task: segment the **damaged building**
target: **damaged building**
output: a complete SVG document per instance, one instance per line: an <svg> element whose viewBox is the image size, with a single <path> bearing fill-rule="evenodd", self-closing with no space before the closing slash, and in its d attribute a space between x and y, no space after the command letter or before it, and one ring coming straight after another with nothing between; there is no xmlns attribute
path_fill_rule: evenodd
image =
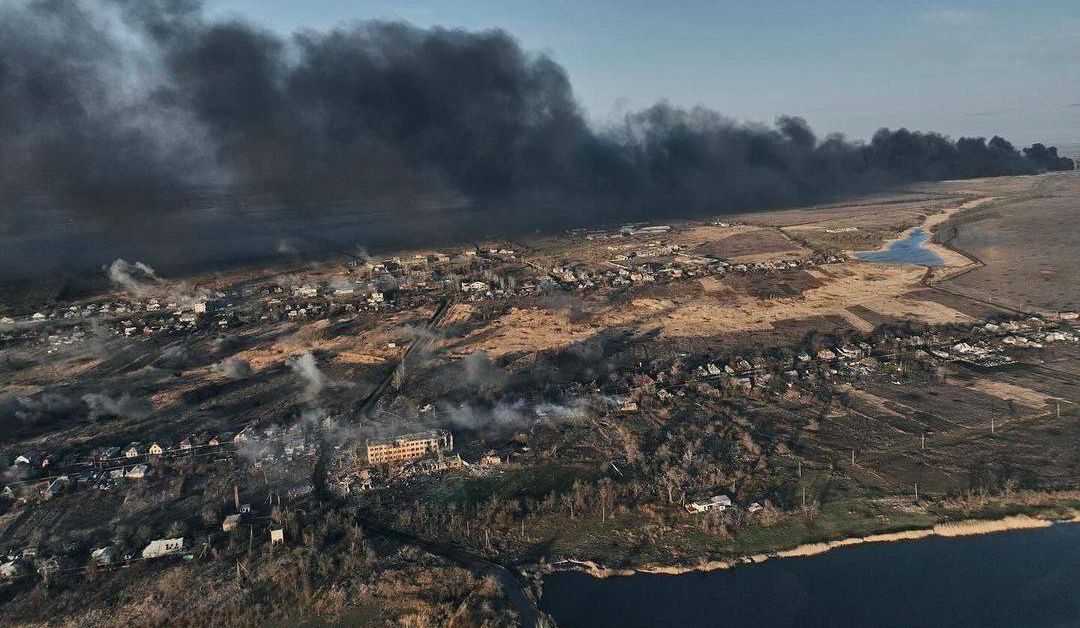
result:
<svg viewBox="0 0 1080 628"><path fill-rule="evenodd" d="M453 447L453 436L448 430L431 430L427 431L405 434L392 437L369 439L366 445L366 456L368 464L374 465L381 464L393 464L418 459L431 454L440 454L451 451Z"/></svg>

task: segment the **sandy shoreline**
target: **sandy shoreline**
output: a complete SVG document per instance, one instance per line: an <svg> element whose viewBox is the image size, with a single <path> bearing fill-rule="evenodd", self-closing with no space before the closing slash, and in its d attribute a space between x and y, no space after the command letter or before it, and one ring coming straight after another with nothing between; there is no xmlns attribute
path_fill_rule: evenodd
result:
<svg viewBox="0 0 1080 628"><path fill-rule="evenodd" d="M1071 518L1056 520L1039 519L1025 515L1016 515L994 520L966 520L936 524L932 527L846 538L831 541L805 544L788 549L742 556L731 560L707 561L694 565L644 565L632 568L613 568L603 566L591 561L566 560L544 565L540 572L547 574L563 571L578 571L600 578L649 574L678 575L695 572L706 572L734 567L738 565L760 563L772 558L789 558L815 556L837 548L870 543L880 543L923 539L931 537L957 537L990 534L1015 530L1044 528L1061 523L1080 523L1080 513L1074 512Z"/></svg>

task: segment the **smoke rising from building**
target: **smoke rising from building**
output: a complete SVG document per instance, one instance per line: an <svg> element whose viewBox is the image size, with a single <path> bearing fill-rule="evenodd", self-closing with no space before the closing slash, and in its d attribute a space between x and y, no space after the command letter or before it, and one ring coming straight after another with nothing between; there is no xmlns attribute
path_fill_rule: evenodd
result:
<svg viewBox="0 0 1080 628"><path fill-rule="evenodd" d="M121 245L140 241L167 218L180 239L192 208L269 240L263 251L272 252L283 236L243 209L254 204L274 205L306 217L326 210L326 202L363 198L365 206L394 212L382 229L424 221L440 225L438 209L454 202L474 207L493 228L523 230L564 221L596 221L674 213L743 210L818 201L858 187L896 181L1026 173L1066 167L1053 149L1037 145L1022 152L1001 138L952 140L936 134L881 129L867 145L832 136L820 140L799 117L781 117L774 126L736 123L711 110L658 104L598 131L586 123L565 71L548 57L525 52L507 32L415 28L405 23L361 22L324 31L305 30L286 38L240 20L210 20L196 0L71 0L67 2L15 2L0 9L0 192L0 214L17 229L33 233L70 215L95 224ZM176 257L206 255L193 246L174 251Z"/></svg>

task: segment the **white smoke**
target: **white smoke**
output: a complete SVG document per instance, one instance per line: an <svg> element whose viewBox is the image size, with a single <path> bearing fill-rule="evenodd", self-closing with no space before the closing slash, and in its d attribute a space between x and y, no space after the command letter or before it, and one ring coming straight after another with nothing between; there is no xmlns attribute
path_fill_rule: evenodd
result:
<svg viewBox="0 0 1080 628"><path fill-rule="evenodd" d="M167 348L155 362L157 364L165 368L174 369L181 369L186 365L189 358L187 349L181 345L174 345Z"/></svg>
<svg viewBox="0 0 1080 628"><path fill-rule="evenodd" d="M297 240L289 238L283 238L278 241L276 248L276 252L281 255L293 256L298 254L299 250L297 246Z"/></svg>
<svg viewBox="0 0 1080 628"><path fill-rule="evenodd" d="M155 287L163 283L152 267L142 262L137 261L132 263L122 259L116 259L108 268L107 273L111 282L115 285L138 297L146 296Z"/></svg>
<svg viewBox="0 0 1080 628"><path fill-rule="evenodd" d="M486 352L479 351L470 354L462 360L466 383L479 388L494 389L502 388L506 384L509 374L495 363Z"/></svg>
<svg viewBox="0 0 1080 628"><path fill-rule="evenodd" d="M244 379L252 375L252 369L250 363L244 360L234 357L230 357L220 363L220 368L226 376L232 379Z"/></svg>
<svg viewBox="0 0 1080 628"><path fill-rule="evenodd" d="M489 406L479 406L468 403L452 404L439 404L438 418L448 420L454 427L485 432L524 428L539 422L551 421L561 423L586 417L589 404L589 399L572 399L565 403L532 403L521 400L511 403L499 402Z"/></svg>
<svg viewBox="0 0 1080 628"><path fill-rule="evenodd" d="M324 375L317 365L316 360L312 353L308 351L297 357L289 360L288 364L291 369L305 381L305 397L308 399L314 399L327 387L333 385L333 382Z"/></svg>
<svg viewBox="0 0 1080 628"><path fill-rule="evenodd" d="M94 420L108 417L131 418L144 418L150 414L150 408L146 402L133 400L130 394L125 393L118 397L114 398L106 394L96 393L89 393L82 396L82 400L89 408L89 419Z"/></svg>

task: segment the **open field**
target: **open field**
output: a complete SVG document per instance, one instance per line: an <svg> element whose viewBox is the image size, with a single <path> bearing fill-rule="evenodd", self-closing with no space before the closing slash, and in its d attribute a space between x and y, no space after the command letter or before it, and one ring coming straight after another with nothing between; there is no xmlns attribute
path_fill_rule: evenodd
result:
<svg viewBox="0 0 1080 628"><path fill-rule="evenodd" d="M1073 173L1064 173L1045 179L1039 187L1041 197L991 204L943 224L940 237L950 238L951 245L975 255L985 266L948 280L945 286L984 300L999 299L1005 303L1049 310L1074 310L1080 307L1080 284L1075 280L1080 274L1080 256L1075 254L1076 225L1080 223L1080 177Z"/></svg>

